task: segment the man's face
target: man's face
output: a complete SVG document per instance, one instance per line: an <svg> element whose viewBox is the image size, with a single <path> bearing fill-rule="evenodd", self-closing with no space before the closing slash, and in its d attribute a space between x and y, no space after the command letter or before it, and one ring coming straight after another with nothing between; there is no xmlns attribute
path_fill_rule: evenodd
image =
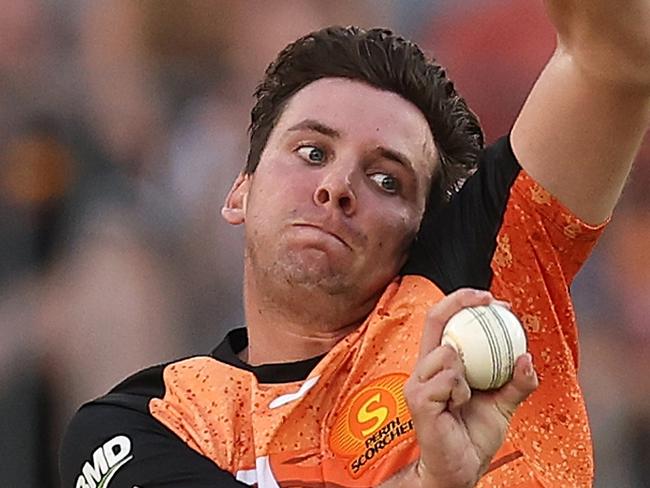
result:
<svg viewBox="0 0 650 488"><path fill-rule="evenodd" d="M242 220L246 225L247 257L254 273L268 285L269 281L287 287L306 287L333 295L350 294L361 302L377 296L396 275L405 261L408 248L419 227L437 158L430 129L422 113L411 103L394 93L379 90L361 82L338 78L325 78L312 83L298 92L291 98L270 136L255 173L235 185L233 192L242 202Z"/></svg>

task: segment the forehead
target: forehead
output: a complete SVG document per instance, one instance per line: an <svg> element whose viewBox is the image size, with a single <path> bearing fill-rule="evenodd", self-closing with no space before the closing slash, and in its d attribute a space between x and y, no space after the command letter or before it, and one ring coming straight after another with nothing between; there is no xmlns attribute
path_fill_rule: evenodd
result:
<svg viewBox="0 0 650 488"><path fill-rule="evenodd" d="M428 124L423 114L414 104L395 93L378 89L360 81L338 78L324 78L311 83L296 93L289 101L276 126L277 133L282 133L288 128L305 119L316 120L336 130L344 137L352 138L362 144L379 145L397 150L409 156L411 160L427 174L431 174L435 166L436 153L432 135Z"/></svg>

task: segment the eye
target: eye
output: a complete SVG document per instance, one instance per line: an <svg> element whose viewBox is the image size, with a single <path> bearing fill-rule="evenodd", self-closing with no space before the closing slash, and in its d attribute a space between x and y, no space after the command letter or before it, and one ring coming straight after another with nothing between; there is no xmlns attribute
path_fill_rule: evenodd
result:
<svg viewBox="0 0 650 488"><path fill-rule="evenodd" d="M297 152L302 158L310 163L315 164L321 164L325 162L326 156L325 151L320 148L316 146L310 145L305 145L298 148Z"/></svg>
<svg viewBox="0 0 650 488"><path fill-rule="evenodd" d="M370 179L374 181L382 190L388 193L396 194L399 190L400 185L398 179L393 176L389 174L383 173L375 173L370 175Z"/></svg>

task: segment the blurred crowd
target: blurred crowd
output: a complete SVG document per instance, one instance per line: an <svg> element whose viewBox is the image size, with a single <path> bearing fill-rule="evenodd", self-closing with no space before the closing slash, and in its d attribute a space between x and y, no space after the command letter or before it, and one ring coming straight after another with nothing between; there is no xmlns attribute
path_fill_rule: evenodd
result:
<svg viewBox="0 0 650 488"><path fill-rule="evenodd" d="M143 367L191 353L209 352L228 329L242 324L242 232L220 220L220 209L231 182L244 165L247 146L246 132L253 91L266 66L283 46L308 31L331 24L389 27L413 39L448 68L449 73L482 120L489 142L508 131L537 74L553 50L554 32L545 20L541 2L526 0L389 1L247 0L4 0L0 2L0 487L57 487L56 450L67 421L82 402L102 394L127 375ZM646 144L609 229L573 287L581 331L581 375L595 439L597 487L650 487L650 355L644 353L650 345L650 171L650 143Z"/></svg>

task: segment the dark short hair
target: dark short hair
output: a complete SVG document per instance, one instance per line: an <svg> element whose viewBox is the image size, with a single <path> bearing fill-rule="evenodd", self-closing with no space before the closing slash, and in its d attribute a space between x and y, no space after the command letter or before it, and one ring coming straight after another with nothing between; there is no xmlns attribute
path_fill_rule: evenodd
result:
<svg viewBox="0 0 650 488"><path fill-rule="evenodd" d="M440 172L434 177L428 203L445 201L459 189L463 182L476 167L478 155L484 144L484 136L478 119L457 92L452 81L447 78L445 70L433 60L428 60L417 45L385 29L378 28L367 30L356 27L341 27L335 26L310 33L287 46L269 66L255 92L256 103L251 113L250 144L245 173L250 174L254 172L271 133L289 99L302 88L318 79L336 77L362 81L374 87L398 94L420 109L429 124L440 159Z"/></svg>

